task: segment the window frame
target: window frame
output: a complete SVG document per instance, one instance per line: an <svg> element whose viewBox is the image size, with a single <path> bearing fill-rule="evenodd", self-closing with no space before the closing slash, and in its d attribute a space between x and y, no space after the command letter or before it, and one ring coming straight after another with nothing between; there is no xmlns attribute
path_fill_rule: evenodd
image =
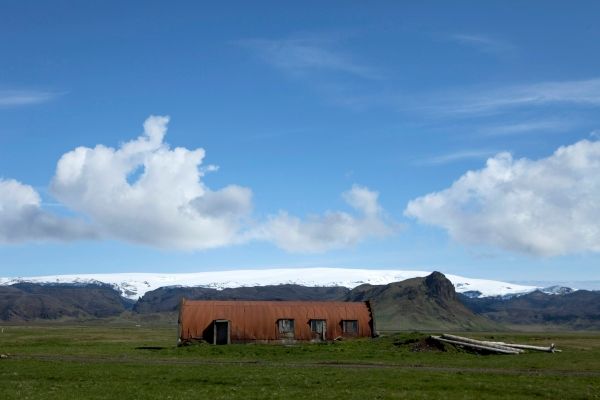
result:
<svg viewBox="0 0 600 400"><path fill-rule="evenodd" d="M277 320L277 331L279 335L291 335L289 334L295 335L295 320L292 318L281 318ZM282 329L283 328L284 328L286 321L288 325L286 330Z"/></svg>
<svg viewBox="0 0 600 400"><path fill-rule="evenodd" d="M309 322L311 333L323 334L326 332L327 328L327 320L322 318L320 319L314 318L309 320ZM313 324L313 322L316 323L320 322L321 324L321 331L314 329Z"/></svg>
<svg viewBox="0 0 600 400"><path fill-rule="evenodd" d="M350 336L358 336L359 330L359 321L356 319L344 319L341 321L342 327L342 331L343 335ZM351 322L354 329L355 330L351 331L347 329L350 324Z"/></svg>

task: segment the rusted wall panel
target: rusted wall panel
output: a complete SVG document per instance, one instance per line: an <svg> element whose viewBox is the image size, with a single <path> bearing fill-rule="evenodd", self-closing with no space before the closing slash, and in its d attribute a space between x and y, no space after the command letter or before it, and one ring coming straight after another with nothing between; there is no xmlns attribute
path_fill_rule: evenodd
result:
<svg viewBox="0 0 600 400"><path fill-rule="evenodd" d="M295 319L295 340L311 340L313 336L310 327L310 319L322 319L327 320L326 339L331 340L343 335L341 320L358 320L358 336L368 337L373 336L370 310L366 302L315 302L293 301L195 301L185 300L181 302L180 315L180 339L184 341L195 339L208 339L205 332L210 331L214 320L222 319L230 321L231 337L231 342L239 342L257 340L279 340L277 323L279 319Z"/></svg>

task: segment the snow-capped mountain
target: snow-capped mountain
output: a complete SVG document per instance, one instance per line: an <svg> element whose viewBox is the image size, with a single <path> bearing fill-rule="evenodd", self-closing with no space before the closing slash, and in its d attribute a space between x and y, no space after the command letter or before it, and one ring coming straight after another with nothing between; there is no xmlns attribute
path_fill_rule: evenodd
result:
<svg viewBox="0 0 600 400"><path fill-rule="evenodd" d="M14 277L0 278L0 285L9 285L21 282L52 284L77 284L100 283L111 285L127 298L136 300L147 292L161 287L172 286L192 287L197 286L217 289L285 284L294 284L306 286L338 286L353 288L362 284L380 285L429 275L432 271L387 270L332 268L290 268L284 269L235 270L188 273L129 273L62 275L27 277ZM525 294L541 288L535 286L519 285L499 281L469 278L449 274L445 276L454 284L458 293L467 293L473 297L504 296Z"/></svg>

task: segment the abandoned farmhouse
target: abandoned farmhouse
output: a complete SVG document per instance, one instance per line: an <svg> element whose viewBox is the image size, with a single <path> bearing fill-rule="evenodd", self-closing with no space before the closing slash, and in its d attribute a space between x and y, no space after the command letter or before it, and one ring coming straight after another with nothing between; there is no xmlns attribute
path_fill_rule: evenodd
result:
<svg viewBox="0 0 600 400"><path fill-rule="evenodd" d="M373 337L375 332L375 324L370 302L296 301L199 301L183 299L180 304L179 319L179 345L197 341L203 341L214 344L223 344L253 342L278 342L285 343L299 341L327 341L342 337Z"/></svg>

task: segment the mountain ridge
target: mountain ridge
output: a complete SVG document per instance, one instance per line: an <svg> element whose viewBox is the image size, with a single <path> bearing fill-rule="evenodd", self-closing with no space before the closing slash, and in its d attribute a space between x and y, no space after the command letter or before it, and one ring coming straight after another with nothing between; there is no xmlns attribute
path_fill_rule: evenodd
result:
<svg viewBox="0 0 600 400"><path fill-rule="evenodd" d="M56 275L32 277L16 277L0 278L0 285L9 285L22 282L37 283L70 283L74 284L101 283L112 285L122 296L136 301L146 293L162 287L201 287L221 290L231 288L267 286L286 284L292 284L310 287L344 287L352 289L363 284L382 285L417 277L424 277L430 275L432 271L379 269L332 268L275 268L273 269L258 269L215 271L191 273L133 273ZM540 288L536 286L521 285L500 281L471 278L450 274L445 275L454 285L456 292L479 292L479 297L514 295L528 293Z"/></svg>
<svg viewBox="0 0 600 400"><path fill-rule="evenodd" d="M0 285L0 320L8 321L53 320L65 319L76 320L111 317L125 318L129 315L144 318L174 318L181 298L212 300L263 300L372 301L380 330L494 330L512 328L520 330L542 329L600 329L600 291L570 291L560 287L548 288L547 293L539 290L524 294L469 298L463 293L457 293L454 285L441 273L435 272L425 277L418 277L382 285L363 284L351 289L343 287L309 287L291 284L220 289L200 287L162 287L148 292L135 302L121 296L121 292L107 284L78 282L69 284L63 283L30 283L22 282L11 285Z"/></svg>
<svg viewBox="0 0 600 400"><path fill-rule="evenodd" d="M600 329L600 291L580 290L556 294L537 290L530 293L508 299L495 297L481 298L469 298L461 294L459 296L464 305L473 312L486 317L498 323L506 326L525 327L536 327L540 329Z"/></svg>

